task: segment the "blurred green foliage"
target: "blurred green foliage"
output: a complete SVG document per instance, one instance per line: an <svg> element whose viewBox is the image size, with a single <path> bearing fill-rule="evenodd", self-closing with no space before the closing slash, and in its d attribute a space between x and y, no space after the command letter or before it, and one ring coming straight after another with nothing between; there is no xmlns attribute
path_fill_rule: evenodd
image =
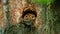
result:
<svg viewBox="0 0 60 34"><path fill-rule="evenodd" d="M48 4L52 3L56 0L34 0L35 4L36 3Z"/></svg>

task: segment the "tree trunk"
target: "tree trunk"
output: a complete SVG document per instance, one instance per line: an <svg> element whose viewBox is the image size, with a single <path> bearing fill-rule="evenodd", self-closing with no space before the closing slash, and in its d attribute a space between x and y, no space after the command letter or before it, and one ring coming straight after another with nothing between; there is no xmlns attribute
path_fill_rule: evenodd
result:
<svg viewBox="0 0 60 34"><path fill-rule="evenodd" d="M36 2L34 2L34 0L5 0L7 2L3 3L3 4L5 7L4 8L2 7L2 9L4 9L5 8L5 10L1 10L2 13L0 13L0 14L3 14L2 16L5 16L3 17L5 20L6 21L6 18L7 18L6 27L5 28L4 34L55 34L53 33L54 31L53 29L54 26L53 26L53 14L50 7L51 7L50 4L49 5L47 5L48 3L44 4L44 3L36 3ZM33 23L34 23L34 26L36 29L35 30L33 29L33 31L30 31L28 32L28 31L26 31L26 28L24 28L24 25L21 24L23 22L23 19L22 19L23 17L22 16L24 16L24 13L27 11L28 13L29 11L33 11L31 13L35 13L34 15L38 16L36 18L35 21ZM27 29L28 30L28 29L31 29L29 28ZM0 19L2 19L1 17ZM29 23L32 22L31 21ZM51 32L52 30L53 32ZM28 10L30 10L28 11ZM5 13L7 13L5 14ZM35 1L36 1L36 0ZM35 13L36 12L36 13ZM4 14L3 13L4 13ZM1 20L0 20L1 21ZM4 21L3 21L4 22ZM29 26L30 27L30 26ZM35 31L36 30L36 31Z"/></svg>

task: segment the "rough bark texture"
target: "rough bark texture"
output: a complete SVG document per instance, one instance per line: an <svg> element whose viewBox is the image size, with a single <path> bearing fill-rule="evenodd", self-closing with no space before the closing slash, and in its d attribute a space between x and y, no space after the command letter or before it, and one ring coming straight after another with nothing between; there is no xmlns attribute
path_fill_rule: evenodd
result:
<svg viewBox="0 0 60 34"><path fill-rule="evenodd" d="M4 2L0 1L0 28L4 26L5 29L6 23L6 15L3 7L3 3Z"/></svg>
<svg viewBox="0 0 60 34"><path fill-rule="evenodd" d="M3 7L4 7L3 4L2 0L0 0L0 34L3 34L4 33L4 29L5 29L7 24L6 17L5 11Z"/></svg>

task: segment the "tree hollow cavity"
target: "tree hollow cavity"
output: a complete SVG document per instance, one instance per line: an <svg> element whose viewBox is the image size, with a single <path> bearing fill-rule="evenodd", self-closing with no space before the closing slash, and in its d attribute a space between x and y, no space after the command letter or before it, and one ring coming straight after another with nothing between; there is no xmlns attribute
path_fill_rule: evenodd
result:
<svg viewBox="0 0 60 34"><path fill-rule="evenodd" d="M24 18L25 15L29 13L30 14L34 14L36 18L37 16L37 12L34 10L26 9L28 10L23 11L23 13L22 17Z"/></svg>

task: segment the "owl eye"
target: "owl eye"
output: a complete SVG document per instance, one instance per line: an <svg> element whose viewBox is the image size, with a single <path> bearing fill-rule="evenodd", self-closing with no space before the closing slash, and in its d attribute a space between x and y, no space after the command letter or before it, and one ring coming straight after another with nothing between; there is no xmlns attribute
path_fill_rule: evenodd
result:
<svg viewBox="0 0 60 34"><path fill-rule="evenodd" d="M35 17L36 16L32 15L32 19L35 19Z"/></svg>
<svg viewBox="0 0 60 34"><path fill-rule="evenodd" d="M34 18L34 16L31 17Z"/></svg>
<svg viewBox="0 0 60 34"><path fill-rule="evenodd" d="M26 15L25 17L27 17Z"/></svg>
<svg viewBox="0 0 60 34"><path fill-rule="evenodd" d="M28 19L28 15L25 15L24 18L25 21L29 20Z"/></svg>

